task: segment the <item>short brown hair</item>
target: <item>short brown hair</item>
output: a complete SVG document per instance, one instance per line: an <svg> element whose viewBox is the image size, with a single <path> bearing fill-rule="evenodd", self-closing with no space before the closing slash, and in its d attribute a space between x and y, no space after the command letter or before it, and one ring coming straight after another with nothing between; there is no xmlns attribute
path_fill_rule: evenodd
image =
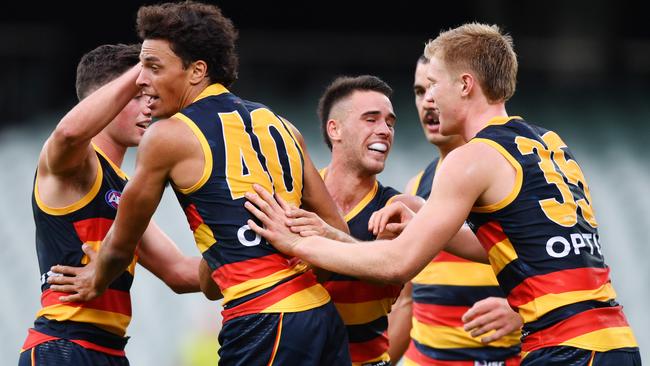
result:
<svg viewBox="0 0 650 366"><path fill-rule="evenodd" d="M370 75L363 75L355 77L342 76L336 78L326 89L319 101L317 113L321 122L321 128L325 142L329 149L333 148L327 132L327 122L329 119L332 107L339 101L348 97L355 91L373 91L381 93L390 98L393 91L390 86L378 77Z"/></svg>
<svg viewBox="0 0 650 366"><path fill-rule="evenodd" d="M474 73L489 102L507 101L515 93L517 71L518 67L517 57L513 49L513 41L511 36L502 33L498 26L475 23L470 23L443 32L435 39L429 41L425 47L424 56L430 59L436 55L443 60L447 68L454 71L468 70Z"/></svg>
<svg viewBox="0 0 650 366"><path fill-rule="evenodd" d="M77 67L76 82L76 92L79 100L83 99L97 89L113 80L135 65L139 62L140 44L118 44L112 45L102 45L83 55Z"/></svg>
<svg viewBox="0 0 650 366"><path fill-rule="evenodd" d="M208 66L208 77L212 83L217 82L229 87L237 78L238 58L235 49L235 44L238 34L231 20L225 17L217 6L190 1L179 3L168 3L146 6L142 6L138 11L136 24L138 33L141 39L156 39L169 41L172 51L182 60L184 68L196 60L204 60Z"/></svg>

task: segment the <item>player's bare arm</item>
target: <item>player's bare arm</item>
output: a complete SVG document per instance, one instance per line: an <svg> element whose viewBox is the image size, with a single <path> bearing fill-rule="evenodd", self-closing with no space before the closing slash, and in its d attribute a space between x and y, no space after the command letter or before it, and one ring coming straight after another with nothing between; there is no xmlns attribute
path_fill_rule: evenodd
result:
<svg viewBox="0 0 650 366"><path fill-rule="evenodd" d="M86 301L100 295L107 287L131 262L138 242L142 236L162 196L165 184L174 170L178 173L186 170L181 161L187 165L192 162L191 155L197 151L193 147L200 149L199 143L184 124L174 119L160 121L150 127L143 137L138 150L135 173L125 188L114 224L102 244L94 266L75 277L75 294L66 297L62 297L62 301ZM192 176L184 178L184 183L188 183ZM198 159L203 159L201 154Z"/></svg>
<svg viewBox="0 0 650 366"><path fill-rule="evenodd" d="M200 284L200 288L203 293L207 299L212 300L218 300L223 298L221 291L215 281L211 278L212 271L207 262L203 259L200 260L198 275L199 273Z"/></svg>
<svg viewBox="0 0 650 366"><path fill-rule="evenodd" d="M399 237L391 241L378 241L350 246L320 237L302 238L287 230L282 218L274 215L284 214L282 210L267 202L261 203L260 195L248 195L253 203L261 204L260 209L252 211L264 223L265 228L253 225L254 230L265 237L280 250L332 271L358 277L369 277L388 282L406 282L421 270L446 244L460 229L472 207L481 197L483 202L494 198L490 203L497 202L507 195L498 196L498 191L490 191L490 198L485 198L485 194L495 179L501 179L500 185L508 178L495 174L502 170L492 168L496 164L505 164L506 169L512 169L507 161L494 150L487 156L476 155L491 147L477 147L468 145L457 149L446 158L434 180L430 198ZM479 156L483 159L494 160L494 164L477 163ZM275 224L274 219L282 224Z"/></svg>
<svg viewBox="0 0 650 366"><path fill-rule="evenodd" d="M349 229L344 219L340 214L323 181L318 171L314 165L309 155L304 139L300 133L294 126L290 124L293 133L300 145L304 156L304 180L303 189L302 206L305 210L313 212L321 218L328 224L344 233L349 234Z"/></svg>
<svg viewBox="0 0 650 366"><path fill-rule="evenodd" d="M412 282L406 282L398 298L392 306L391 311L388 316L388 328L389 348L388 352L393 363L397 364L406 351L411 340L410 335L410 331L412 327L412 306L413 302L412 295Z"/></svg>
<svg viewBox="0 0 650 366"><path fill-rule="evenodd" d="M39 157L37 179L39 197L48 205L56 207L63 207L79 200L89 191L95 179L98 162L91 146L91 139L103 130L120 112L129 101L138 94L140 89L135 82L141 66L137 65L116 79L98 89L80 102L63 117L44 145Z"/></svg>
<svg viewBox="0 0 650 366"><path fill-rule="evenodd" d="M202 258L185 256L174 243L158 226L152 219L149 226L143 235L140 243L138 247L138 262L161 280L176 293L181 293L196 292L200 291L199 278L199 263Z"/></svg>

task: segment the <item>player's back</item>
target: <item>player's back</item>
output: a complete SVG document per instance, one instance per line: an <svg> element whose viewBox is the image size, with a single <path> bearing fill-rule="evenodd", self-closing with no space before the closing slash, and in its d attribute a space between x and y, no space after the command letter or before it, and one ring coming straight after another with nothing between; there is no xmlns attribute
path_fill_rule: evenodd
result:
<svg viewBox="0 0 650 366"><path fill-rule="evenodd" d="M193 186L186 189L175 188L177 196L185 212L199 249L213 271L213 276L224 296L224 320L243 315L262 312L285 312L300 311L319 306L330 300L328 294L315 280L305 266L282 254L249 228L247 222L252 216L244 207L244 194L256 183L277 194L291 204L300 207L303 184L303 156L301 148L288 123L263 105L240 99L218 84L212 84L192 104L174 116L187 124L201 143L205 159L202 178Z"/></svg>
<svg viewBox="0 0 650 366"><path fill-rule="evenodd" d="M518 310L524 321L523 352L529 352L549 346L562 345L602 352L614 349L636 347L636 341L619 306L600 247L600 241L588 186L581 170L567 146L555 132L528 124L518 117L493 119L470 143L485 143L493 147L509 160L516 171L516 183L510 195L497 204L473 208L469 218L475 232L488 253L493 268L511 306Z"/></svg>

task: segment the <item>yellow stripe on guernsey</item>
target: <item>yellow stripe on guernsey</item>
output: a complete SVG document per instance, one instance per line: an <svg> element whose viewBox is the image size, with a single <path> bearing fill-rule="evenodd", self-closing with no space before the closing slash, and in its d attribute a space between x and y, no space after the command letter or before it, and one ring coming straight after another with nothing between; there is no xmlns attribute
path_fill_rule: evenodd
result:
<svg viewBox="0 0 650 366"><path fill-rule="evenodd" d="M369 202L374 198L378 190L378 182L375 180L373 188L371 189L357 205L344 216L344 220L347 222L353 218L366 207Z"/></svg>
<svg viewBox="0 0 650 366"><path fill-rule="evenodd" d="M518 258L513 246L509 239L507 238L497 243L491 247L488 253L488 257L491 265L493 269L493 273L497 274L509 263Z"/></svg>
<svg viewBox="0 0 650 366"><path fill-rule="evenodd" d="M365 302L347 303L335 302L335 305L341 317L346 325L352 325L365 324L384 316L389 313L394 299L390 298L385 298L387 299L376 300Z"/></svg>
<svg viewBox="0 0 650 366"><path fill-rule="evenodd" d="M112 333L124 336L131 317L129 316L113 312L81 307L75 307L62 304L57 304L41 308L35 318L43 316L58 321L65 321L72 320L72 321L92 324Z"/></svg>
<svg viewBox="0 0 650 366"><path fill-rule="evenodd" d="M480 337L476 338L470 337L468 332L461 327L436 326L423 323L413 318L413 326L411 332L411 339L417 339L419 343L423 344L432 348L444 349L467 348L481 348L486 346L480 342ZM504 337L489 344L493 347L511 347L513 343L511 338ZM484 337L485 335L480 336Z"/></svg>
<svg viewBox="0 0 650 366"><path fill-rule="evenodd" d="M213 160L212 153L207 140L197 125L189 118L181 113L177 113L172 117L183 121L192 131L199 141L204 155L204 164L201 178L194 184L191 187L185 188L176 187L180 192L186 195L193 193L202 187L209 178L212 172Z"/></svg>
<svg viewBox="0 0 650 366"><path fill-rule="evenodd" d="M519 162L499 144L489 139L475 138L468 142L471 143L484 143L496 149L500 154L506 158L516 171L515 184L509 195L497 203L485 206L474 206L471 212L487 213L499 210L505 207L513 201L518 195L521 189L523 178L523 170ZM493 125L504 124L514 118L521 118L516 116L511 117L496 117L491 119L488 123L488 125Z"/></svg>
<svg viewBox="0 0 650 366"><path fill-rule="evenodd" d="M326 303L331 299L327 291L319 283L312 286L292 294L277 302L261 311L263 313L273 313L290 311L295 312L309 310Z"/></svg>
<svg viewBox="0 0 650 366"><path fill-rule="evenodd" d="M298 263L290 268L286 268L262 278L248 280L224 289L222 289L222 293L225 299L236 299L264 289L265 288L269 287L286 278L296 274L305 272L308 268L303 263Z"/></svg>
<svg viewBox="0 0 650 366"><path fill-rule="evenodd" d="M520 316L522 316L524 323L532 322L550 311L563 306L583 301L586 299L605 302L617 297L611 283L607 283L597 289L589 290L573 291L561 293L551 293L538 297L531 301L518 307Z"/></svg>
<svg viewBox="0 0 650 366"><path fill-rule="evenodd" d="M195 239L195 242L200 252L203 253L209 249L213 245L216 243L216 238L215 240L214 234L208 225L204 223L202 223L194 230L193 234Z"/></svg>
<svg viewBox="0 0 650 366"><path fill-rule="evenodd" d="M93 143L92 145L95 150L103 157L107 160L117 175L124 180L128 180L128 175L123 171L122 171L120 167L113 162L112 161L98 146Z"/></svg>
<svg viewBox="0 0 650 366"><path fill-rule="evenodd" d="M129 265L126 270L127 270L133 277L138 258L137 254L136 254ZM83 244L85 244L89 245L95 252L99 252L100 247L102 242L100 241L88 241ZM88 257L85 253L81 260L81 264L84 265L88 264L90 261L89 257Z"/></svg>
<svg viewBox="0 0 650 366"><path fill-rule="evenodd" d="M605 352L614 349L628 347L638 347L638 344L630 327L624 326L626 327L612 327L601 329L581 335L566 341L559 344L559 346L568 346L592 350L599 352Z"/></svg>
<svg viewBox="0 0 650 366"><path fill-rule="evenodd" d="M37 206L44 212L50 215L57 216L65 215L76 211L84 207L93 200L99 191L100 190L103 178L103 170L99 158L95 155L97 162L97 168L96 177L92 187L86 195L76 202L70 205L64 207L58 208L49 207L41 200L38 185L38 179L35 180L34 191L34 195Z"/></svg>
<svg viewBox="0 0 650 366"><path fill-rule="evenodd" d="M378 181L375 181L373 188L367 193L357 205L344 216L344 220L347 222L354 218L357 214L363 210L367 205L375 196L378 190ZM321 178L325 179L327 172L327 167L326 167L319 170L319 175L320 173ZM390 203L395 196L392 196L386 204L386 206Z"/></svg>
<svg viewBox="0 0 650 366"><path fill-rule="evenodd" d="M489 265L470 262L439 262L430 262L411 282L424 285L440 285L463 286L497 286L498 284L492 269Z"/></svg>
<svg viewBox="0 0 650 366"><path fill-rule="evenodd" d="M410 195L415 196L420 185L424 172L424 170L423 169L415 178L415 179L411 192L409 192Z"/></svg>

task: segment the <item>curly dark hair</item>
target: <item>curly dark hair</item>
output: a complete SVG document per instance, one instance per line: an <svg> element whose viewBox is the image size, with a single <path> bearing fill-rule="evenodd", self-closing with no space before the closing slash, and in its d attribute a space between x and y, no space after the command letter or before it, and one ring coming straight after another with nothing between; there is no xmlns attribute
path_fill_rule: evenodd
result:
<svg viewBox="0 0 650 366"><path fill-rule="evenodd" d="M140 44L108 44L102 45L83 55L77 67L76 82L76 92L79 100L83 99L100 87L116 78L138 63L141 46Z"/></svg>
<svg viewBox="0 0 650 366"><path fill-rule="evenodd" d="M326 89L319 101L317 112L319 118L321 122L321 129L324 140L329 149L333 148L327 132L327 122L329 119L332 107L339 101L348 97L355 91L373 91L381 93L390 98L393 91L389 85L378 77L370 75L363 75L355 77L342 76L336 78Z"/></svg>
<svg viewBox="0 0 650 366"><path fill-rule="evenodd" d="M167 3L140 7L138 11L136 24L138 33L141 39L156 39L168 41L173 52L182 60L184 67L188 67L190 63L199 60L205 61L208 66L208 76L211 82L218 82L228 87L237 79L238 59L235 49L235 44L238 34L230 19L225 17L217 6L191 1L186 1L179 3Z"/></svg>

